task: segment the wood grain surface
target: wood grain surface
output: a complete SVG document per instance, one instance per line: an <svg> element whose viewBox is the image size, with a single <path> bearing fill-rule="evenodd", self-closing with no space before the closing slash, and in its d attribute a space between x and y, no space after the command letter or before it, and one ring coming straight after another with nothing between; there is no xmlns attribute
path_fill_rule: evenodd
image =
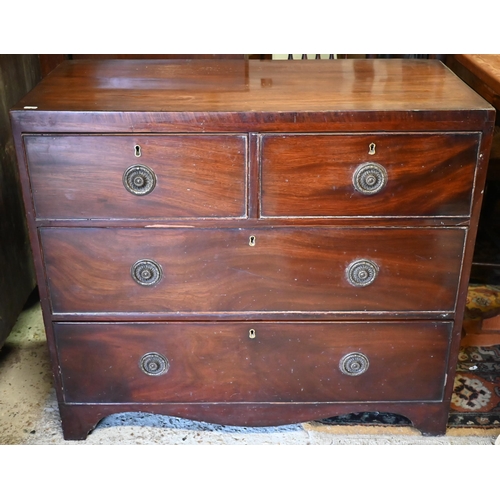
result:
<svg viewBox="0 0 500 500"><path fill-rule="evenodd" d="M23 109L24 105L37 106L39 110L68 111L102 111L187 112L201 110L213 112L261 112L349 110L353 111L416 110L478 109L487 107L486 103L465 85L440 62L396 59L383 61L350 59L346 60L264 61L256 60L163 60L137 61L115 60L91 61L86 60L66 61L60 65L35 89L20 101L15 109Z"/></svg>
<svg viewBox="0 0 500 500"><path fill-rule="evenodd" d="M262 206L261 212L263 216L404 216L453 216L470 214L473 182L480 134L390 134L324 135L305 134L292 135L263 135L261 148ZM362 194L353 187L353 176L358 166L373 161L387 170L387 183L383 190L373 195ZM370 154L370 144L373 144L374 154Z"/></svg>
<svg viewBox="0 0 500 500"><path fill-rule="evenodd" d="M40 218L72 219L91 218L106 219L110 218L213 217L243 217L246 212L246 159L247 153L246 137L242 135L180 135L158 136L145 135L91 136L84 135L68 136L47 136L29 135L24 137L36 214ZM123 181L124 171L136 164L148 166L156 175L156 187L147 195L137 196L126 190ZM136 146L140 147L140 156L136 157Z"/></svg>
<svg viewBox="0 0 500 500"><path fill-rule="evenodd" d="M364 312L375 311L454 311L465 235L464 229L383 229L285 228L275 227L271 229L152 229L44 228L40 230L53 312L131 313L135 312L196 313L336 311ZM373 284L361 288L350 285L346 278L346 270L350 263L359 259L370 259L381 269ZM139 285L131 277L131 266L140 259L152 259L163 268L163 279L152 287ZM255 239L255 246L248 245L253 235Z"/></svg>
<svg viewBox="0 0 500 500"><path fill-rule="evenodd" d="M301 131L460 130L476 130L494 118L494 109L439 61L407 60L345 60L268 61L248 60L195 61L191 60L153 61L106 60L100 61L65 61L11 110L12 118L22 132L103 132L174 132Z"/></svg>
<svg viewBox="0 0 500 500"><path fill-rule="evenodd" d="M363 323L264 323L154 323L140 324L76 323L54 324L66 402L94 403L151 402L279 402L430 401L441 401L449 339L452 323L427 322ZM344 375L338 367L342 357L353 352L361 352L369 359L368 371L358 376ZM139 365L142 355L157 351L169 360L169 370L162 375L154 376L144 374ZM249 328L255 328L255 338L249 338Z"/></svg>

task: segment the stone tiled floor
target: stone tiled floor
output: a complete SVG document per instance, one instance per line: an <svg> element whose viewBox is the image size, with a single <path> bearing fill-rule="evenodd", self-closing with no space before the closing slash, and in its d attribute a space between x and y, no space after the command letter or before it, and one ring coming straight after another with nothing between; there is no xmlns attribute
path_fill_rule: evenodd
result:
<svg viewBox="0 0 500 500"><path fill-rule="evenodd" d="M409 444L422 445L453 444L492 445L499 431L484 430L450 431L443 437L422 437L419 431L406 427L390 428L326 426L315 423L264 428L246 428L215 425L165 416L135 413L113 415L102 420L86 441L63 441L57 404L53 387L44 329L39 302L29 303L22 313L0 353L0 444L50 445L55 444L93 445L98 444L183 444L187 445L202 444L281 444L294 445L313 444L317 445L336 444L348 445L355 444Z"/></svg>

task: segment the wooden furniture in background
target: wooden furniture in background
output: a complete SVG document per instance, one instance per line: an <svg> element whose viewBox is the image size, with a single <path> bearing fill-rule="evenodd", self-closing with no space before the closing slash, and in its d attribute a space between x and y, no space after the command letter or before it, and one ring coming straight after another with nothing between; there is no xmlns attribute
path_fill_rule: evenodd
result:
<svg viewBox="0 0 500 500"><path fill-rule="evenodd" d="M500 286L500 54L457 54L448 57L446 63L455 73L484 98L497 110L496 119L496 126L491 151L483 205L479 221L477 243L472 265L471 282L489 285ZM491 345L500 344L500 316L496 315L482 320L469 321L465 322L465 336L462 341L462 345Z"/></svg>
<svg viewBox="0 0 500 500"><path fill-rule="evenodd" d="M28 297L35 287L35 278L22 198L11 128L8 110L40 81L40 69L37 56L23 55L0 55L0 347L3 345Z"/></svg>
<svg viewBox="0 0 500 500"><path fill-rule="evenodd" d="M342 60L258 61L65 61L12 109L11 114L56 389L65 439L83 439L101 418L114 412L145 411L234 425L278 425L361 411L395 412L409 417L424 434L445 433L460 340L461 327L495 111L438 61Z"/></svg>
<svg viewBox="0 0 500 500"><path fill-rule="evenodd" d="M498 110L500 109L500 54L455 54L447 57L446 63L455 73ZM500 124L500 117L497 113L497 124Z"/></svg>
<svg viewBox="0 0 500 500"><path fill-rule="evenodd" d="M497 110L496 125L488 168L488 174L485 189L484 202L479 222L478 237L473 262L471 277L472 282L493 285L500 285L500 126L500 55L473 55L457 54L448 57L446 63L450 68L455 73L493 106Z"/></svg>

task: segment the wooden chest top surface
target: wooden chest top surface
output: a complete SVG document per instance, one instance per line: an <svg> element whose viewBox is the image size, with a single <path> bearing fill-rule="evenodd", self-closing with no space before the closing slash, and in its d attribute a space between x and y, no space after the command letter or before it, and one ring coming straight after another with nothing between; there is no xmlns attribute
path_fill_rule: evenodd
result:
<svg viewBox="0 0 500 500"><path fill-rule="evenodd" d="M292 61L220 60L216 61L190 60L88 60L66 61L51 73L11 111L22 132L69 131L121 132L218 131L280 131L284 129L291 131L380 130L382 121L384 130L435 130L448 129L477 130L483 123L494 119L494 109L439 61L396 60L316 60Z"/></svg>
<svg viewBox="0 0 500 500"><path fill-rule="evenodd" d="M19 103L17 109L27 106L37 106L39 110L70 111L156 111L181 112L208 111L221 112L284 111L401 110L484 109L490 106L464 84L439 61L415 61L399 59L387 61L365 60L276 61L233 60L205 61L201 60L133 61L116 60L102 61L68 61L57 68L35 89Z"/></svg>

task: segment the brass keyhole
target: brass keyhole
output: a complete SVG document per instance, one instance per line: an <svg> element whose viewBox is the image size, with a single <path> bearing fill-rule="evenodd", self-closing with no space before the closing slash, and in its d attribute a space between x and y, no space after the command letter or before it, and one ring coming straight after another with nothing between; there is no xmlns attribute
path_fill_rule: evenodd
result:
<svg viewBox="0 0 500 500"><path fill-rule="evenodd" d="M371 143L369 146L369 149L368 154L371 155L375 155L376 145L375 143Z"/></svg>
<svg viewBox="0 0 500 500"><path fill-rule="evenodd" d="M250 329L249 332L249 337L250 339L254 339L256 336L256 330L254 329Z"/></svg>
<svg viewBox="0 0 500 500"><path fill-rule="evenodd" d="M142 153L141 151L141 147L139 145L135 145L134 151L135 157L141 157Z"/></svg>
<svg viewBox="0 0 500 500"><path fill-rule="evenodd" d="M250 235L249 242L249 246L255 246L256 242L256 237L252 235L251 237Z"/></svg>

